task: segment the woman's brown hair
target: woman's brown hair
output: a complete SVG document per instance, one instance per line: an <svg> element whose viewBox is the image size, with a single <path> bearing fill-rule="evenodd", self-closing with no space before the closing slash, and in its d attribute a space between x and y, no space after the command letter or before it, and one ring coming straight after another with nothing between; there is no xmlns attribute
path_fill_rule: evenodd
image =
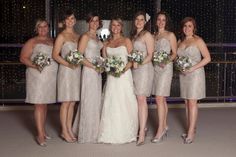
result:
<svg viewBox="0 0 236 157"><path fill-rule="evenodd" d="M159 15L164 15L166 19L166 21L165 30L170 31L172 31L172 22L170 17L168 13L164 11L160 11L156 14L155 19L155 24L154 29L155 27L155 32L158 32L159 31L157 26L156 25L157 20Z"/></svg>
<svg viewBox="0 0 236 157"><path fill-rule="evenodd" d="M87 23L90 23L93 19L93 18L97 16L99 20L99 25L98 29L102 28L103 24L102 26L102 20L101 20L99 15L97 13L91 12L87 14L86 19L85 19Z"/></svg>
<svg viewBox="0 0 236 157"><path fill-rule="evenodd" d="M147 24L145 24L144 29L140 32L137 34L137 29L135 25L135 21L138 16L143 15L145 20L146 21L147 21L146 17L146 13L143 11L138 11L134 16L132 24L131 33L130 31L130 36L131 40L134 40L138 38L143 35L148 31Z"/></svg>
<svg viewBox="0 0 236 157"><path fill-rule="evenodd" d="M183 41L185 39L185 35L183 31L184 25L188 22L192 22L194 28L193 31L193 35L195 35L197 31L197 27L196 20L192 17L185 17L181 22L180 36L180 40Z"/></svg>

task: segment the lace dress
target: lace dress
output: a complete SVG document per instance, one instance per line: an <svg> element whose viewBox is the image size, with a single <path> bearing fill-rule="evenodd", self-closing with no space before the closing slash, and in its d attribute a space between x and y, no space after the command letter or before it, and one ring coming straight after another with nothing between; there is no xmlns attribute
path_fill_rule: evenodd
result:
<svg viewBox="0 0 236 157"><path fill-rule="evenodd" d="M205 89L205 74L204 67L202 67L192 72L185 75L184 75L180 73L180 93L182 98L187 99L200 99L205 98L206 94ZM194 65L201 61L201 54L199 50L196 45L191 45L184 49L180 48L177 51L178 56L187 56L191 59L192 63L192 65Z"/></svg>
<svg viewBox="0 0 236 157"><path fill-rule="evenodd" d="M98 142L103 143L119 144L131 142L136 141L137 134L138 128L138 112L136 96L135 97L133 82L131 70L128 70L118 78L108 75L105 90L104 97L104 101L101 116L101 120L99 134ZM127 63L127 54L128 56L127 50L125 46L122 46L114 48L107 47L107 52L108 56L116 56L121 57L124 62Z"/></svg>
<svg viewBox="0 0 236 157"><path fill-rule="evenodd" d="M58 74L58 100L59 102L72 101L79 101L80 99L80 82L81 68L79 65L76 69L72 69L61 64L60 63ZM69 41L65 42L63 46L62 45L61 55L64 59L69 52L77 49L77 43Z"/></svg>
<svg viewBox="0 0 236 157"><path fill-rule="evenodd" d="M44 104L55 103L56 101L56 85L57 73L58 65L51 57L52 53L52 46L44 44L36 44L34 48L32 53L31 60L39 53L41 52L47 55L51 58L51 64L50 65L45 67L41 73L36 69L29 67L27 67L26 74L26 98L25 102L35 104Z"/></svg>
<svg viewBox="0 0 236 157"><path fill-rule="evenodd" d="M78 133L78 142L81 143L95 143L97 142L99 126L100 121L101 107L102 85L102 81L101 74L100 74L93 69L89 68L90 67L83 66L82 73L81 94L81 98L79 107L76 116L73 126L73 130L77 135ZM88 40L88 44L84 54L85 58L86 58L91 61L93 59L100 56L100 51L102 47L102 43L92 39Z"/></svg>

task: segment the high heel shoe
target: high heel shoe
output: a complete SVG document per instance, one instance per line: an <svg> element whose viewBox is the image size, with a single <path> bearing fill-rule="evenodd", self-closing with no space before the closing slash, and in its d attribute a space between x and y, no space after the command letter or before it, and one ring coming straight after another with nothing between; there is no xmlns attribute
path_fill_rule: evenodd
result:
<svg viewBox="0 0 236 157"><path fill-rule="evenodd" d="M42 147L46 147L47 145L48 144L44 141L40 141L38 136L37 138L36 136L36 141L38 145Z"/></svg>
<svg viewBox="0 0 236 157"><path fill-rule="evenodd" d="M165 139L163 138L168 136L167 135L166 129L165 129L160 137L155 137L150 141L153 143L160 143Z"/></svg>
<svg viewBox="0 0 236 157"><path fill-rule="evenodd" d="M46 140L51 140L53 138L51 136L47 135L44 136Z"/></svg>
<svg viewBox="0 0 236 157"><path fill-rule="evenodd" d="M147 136L148 128L146 127L144 128L145 136ZM136 136L139 137L139 135Z"/></svg>
<svg viewBox="0 0 236 157"><path fill-rule="evenodd" d="M180 136L184 139L188 136L186 135L188 134L184 133Z"/></svg>
<svg viewBox="0 0 236 157"><path fill-rule="evenodd" d="M67 140L69 139L66 139L64 135L62 133L60 136L62 140L68 143L74 143L76 141L72 139Z"/></svg>
<svg viewBox="0 0 236 157"><path fill-rule="evenodd" d="M139 142L138 143L137 141L136 146L141 146L145 144L145 142L143 141Z"/></svg>
<svg viewBox="0 0 236 157"><path fill-rule="evenodd" d="M76 138L74 134L71 130L71 132L69 132L69 134L72 139L72 140L77 141L77 136Z"/></svg>
<svg viewBox="0 0 236 157"><path fill-rule="evenodd" d="M169 128L168 126L165 127L166 137L168 136Z"/></svg>
<svg viewBox="0 0 236 157"><path fill-rule="evenodd" d="M184 139L184 144L189 144L193 143L193 139L187 138Z"/></svg>
<svg viewBox="0 0 236 157"><path fill-rule="evenodd" d="M138 140L136 144L136 146L141 146L145 144L145 137L147 134L147 132L148 130L146 126L144 129L144 137L142 141L140 141ZM140 135L138 136L139 138L140 140Z"/></svg>
<svg viewBox="0 0 236 157"><path fill-rule="evenodd" d="M186 133L182 133L181 137L185 140L187 138L188 134ZM194 134L196 134L196 128L194 131Z"/></svg>

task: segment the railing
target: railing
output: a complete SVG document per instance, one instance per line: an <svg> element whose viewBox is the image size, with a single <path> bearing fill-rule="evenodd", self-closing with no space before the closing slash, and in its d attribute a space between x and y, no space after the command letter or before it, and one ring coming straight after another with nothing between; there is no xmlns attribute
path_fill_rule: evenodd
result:
<svg viewBox="0 0 236 157"><path fill-rule="evenodd" d="M228 52L226 53L211 53L212 58L212 62L208 64L205 68L206 76L206 93L207 97L200 101L213 102L227 102L236 101L236 52ZM0 105L3 105L5 103L23 103L25 98L26 91L25 90L25 66L18 62L11 60L18 60L19 54L17 55L15 54L13 58L5 61L8 57L0 53L0 75L1 73L0 80ZM179 96L179 79L178 74L175 70L172 83L171 95L168 99L169 102L176 102L183 101ZM154 102L153 97L149 97L149 102ZM12 49L11 45L9 49ZM16 48L21 48L17 46Z"/></svg>

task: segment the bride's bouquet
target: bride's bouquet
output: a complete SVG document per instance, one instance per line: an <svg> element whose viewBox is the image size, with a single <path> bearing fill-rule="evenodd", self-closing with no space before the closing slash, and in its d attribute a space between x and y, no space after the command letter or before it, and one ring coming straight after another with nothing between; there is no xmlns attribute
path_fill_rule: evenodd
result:
<svg viewBox="0 0 236 157"><path fill-rule="evenodd" d="M67 62L71 64L76 65L80 64L81 62L84 58L84 56L77 50L73 50L75 51L70 51L66 56L65 58Z"/></svg>
<svg viewBox="0 0 236 157"><path fill-rule="evenodd" d="M134 49L131 53L131 54L128 55L128 60L131 61L139 63L137 64L142 64L142 63L144 59L143 54L143 52L135 50Z"/></svg>
<svg viewBox="0 0 236 157"><path fill-rule="evenodd" d="M165 51L162 50L158 52L159 51L156 51L154 52L153 61L154 66L155 65L159 65L164 64L164 65L168 64L171 60L169 54Z"/></svg>
<svg viewBox="0 0 236 157"><path fill-rule="evenodd" d="M96 70L97 71L102 73L105 69L105 59L103 57L99 56L98 56L94 58L93 58L91 63L95 66Z"/></svg>
<svg viewBox="0 0 236 157"><path fill-rule="evenodd" d="M179 56L175 62L175 65L176 69L180 71L180 72L184 72L192 67L192 63L191 59L187 56L181 56L180 58Z"/></svg>
<svg viewBox="0 0 236 157"><path fill-rule="evenodd" d="M35 64L37 66L39 71L41 72L44 68L45 67L51 64L51 60L49 56L41 52L40 52L33 58L33 62L32 60L33 64Z"/></svg>
<svg viewBox="0 0 236 157"><path fill-rule="evenodd" d="M123 73L125 66L125 65L121 58L121 57L112 56L107 58L106 57L105 64L105 71L109 74L115 77L121 77L119 76Z"/></svg>

